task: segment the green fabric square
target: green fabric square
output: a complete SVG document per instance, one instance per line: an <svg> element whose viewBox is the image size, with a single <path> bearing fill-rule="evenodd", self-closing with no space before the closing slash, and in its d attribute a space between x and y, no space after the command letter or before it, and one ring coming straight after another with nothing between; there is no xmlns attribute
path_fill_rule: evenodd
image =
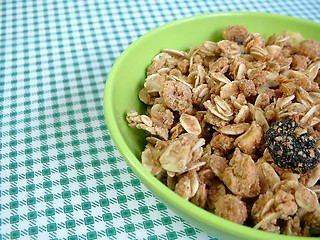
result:
<svg viewBox="0 0 320 240"><path fill-rule="evenodd" d="M15 140L11 140L13 141L10 141L9 145L10 147L14 147L17 146L17 141ZM16 125L17 124L17 120L15 119L12 120L8 123L12 126Z"/></svg>
<svg viewBox="0 0 320 240"><path fill-rule="evenodd" d="M63 142L59 142L57 143L56 144L56 149L62 149L64 147L64 143Z"/></svg>
<svg viewBox="0 0 320 240"><path fill-rule="evenodd" d="M27 205L34 205L36 202L36 198L35 197L31 197L27 199Z"/></svg>
<svg viewBox="0 0 320 240"><path fill-rule="evenodd" d="M148 236L147 240L158 240L158 237L155 235L151 236Z"/></svg>
<svg viewBox="0 0 320 240"><path fill-rule="evenodd" d="M14 182L18 180L18 175L14 174L15 175L10 175L9 177L9 181L12 182Z"/></svg>
<svg viewBox="0 0 320 240"><path fill-rule="evenodd" d="M38 227L36 226L32 226L34 227L29 227L28 232L29 235L33 235L38 234Z"/></svg>
<svg viewBox="0 0 320 240"><path fill-rule="evenodd" d="M55 112L52 114L53 118L58 118L62 115L58 112ZM54 100L58 100L58 97L57 96L53 96L52 95L51 100L56 101Z"/></svg>
<svg viewBox="0 0 320 240"><path fill-rule="evenodd" d="M77 235L71 235L73 236L68 236L68 240L78 240L79 239Z"/></svg>
<svg viewBox="0 0 320 240"><path fill-rule="evenodd" d="M20 231L18 230L14 230L16 231L12 231L10 234L11 239L16 239L20 237Z"/></svg>
<svg viewBox="0 0 320 240"><path fill-rule="evenodd" d="M166 233L167 237L168 240L172 240L177 239L177 235L176 232L172 232L174 231Z"/></svg>
<svg viewBox="0 0 320 240"><path fill-rule="evenodd" d="M65 222L66 228L74 228L76 225L75 220L68 220Z"/></svg>
<svg viewBox="0 0 320 240"><path fill-rule="evenodd" d="M91 127L86 127L85 130L86 133L92 133L93 132L93 128Z"/></svg>
<svg viewBox="0 0 320 240"><path fill-rule="evenodd" d="M32 128L28 126L24 128L24 133L30 133L32 130Z"/></svg>
<svg viewBox="0 0 320 240"><path fill-rule="evenodd" d="M18 187L13 187L9 189L9 193L10 195L14 195L18 193Z"/></svg>
<svg viewBox="0 0 320 240"><path fill-rule="evenodd" d="M32 137L26 137L24 140L24 142L26 145L32 143ZM31 120L31 119L30 118L30 120Z"/></svg>
<svg viewBox="0 0 320 240"><path fill-rule="evenodd" d="M34 172L27 172L26 175L26 179L29 179L34 178Z"/></svg>
<svg viewBox="0 0 320 240"><path fill-rule="evenodd" d="M69 178L64 178L60 179L60 185L64 185L69 184Z"/></svg>
<svg viewBox="0 0 320 240"><path fill-rule="evenodd" d="M86 181L86 176L84 175L79 175L78 177L77 175L77 180L78 182L82 182Z"/></svg>
<svg viewBox="0 0 320 240"><path fill-rule="evenodd" d="M89 150L89 154L92 155L94 155L98 153L98 149L96 148L90 148ZM100 165L100 164L99 163L99 165Z"/></svg>
<svg viewBox="0 0 320 240"><path fill-rule="evenodd" d="M70 116L74 115L75 111L72 109L71 109L67 111L67 115ZM73 119L72 119L68 121L68 124L71 125L75 125L76 123L77 122Z"/></svg>
<svg viewBox="0 0 320 240"><path fill-rule="evenodd" d="M143 207L139 207L139 212L140 214L144 214L149 213L149 210L147 206L141 206Z"/></svg>
<svg viewBox="0 0 320 240"><path fill-rule="evenodd" d="M66 191L62 192L62 198L64 199L72 197L71 196L71 192L69 191Z"/></svg>
<svg viewBox="0 0 320 240"><path fill-rule="evenodd" d="M26 124L30 124L31 120L32 119L28 117L24 119L23 118L23 122Z"/></svg>
<svg viewBox="0 0 320 240"><path fill-rule="evenodd" d="M29 159L25 161L25 165L26 167L33 166L34 163L32 159Z"/></svg>
<svg viewBox="0 0 320 240"><path fill-rule="evenodd" d="M112 152L113 150L113 146L106 146L105 149L106 152Z"/></svg>
<svg viewBox="0 0 320 240"><path fill-rule="evenodd" d="M77 163L76 162L75 167L76 170L80 170L84 168L84 167L83 163Z"/></svg>
<svg viewBox="0 0 320 240"><path fill-rule="evenodd" d="M120 195L122 196L118 196L117 199L118 203L121 204L122 203L126 203L127 201L127 197L124 195Z"/></svg>
<svg viewBox="0 0 320 240"><path fill-rule="evenodd" d="M159 211L166 210L167 209L165 205L162 203L157 203L156 206Z"/></svg>
<svg viewBox="0 0 320 240"><path fill-rule="evenodd" d="M42 121L45 120L46 116L44 115L40 115L39 117L38 115L38 120Z"/></svg>
<svg viewBox="0 0 320 240"><path fill-rule="evenodd" d="M170 217L163 217L162 216L161 221L163 225L168 225L172 223L172 221Z"/></svg>
<svg viewBox="0 0 320 240"><path fill-rule="evenodd" d="M73 107L73 102L67 102L66 105L68 107Z"/></svg>
<svg viewBox="0 0 320 240"><path fill-rule="evenodd" d="M47 176L51 174L51 171L48 167L47 169L43 169L42 171L42 175L45 176Z"/></svg>
<svg viewBox="0 0 320 240"><path fill-rule="evenodd" d="M12 201L14 202L10 202L10 209L14 209L18 208L19 204L19 202L17 201Z"/></svg>
<svg viewBox="0 0 320 240"><path fill-rule="evenodd" d="M192 236L196 235L196 232L194 228L190 227L191 228L187 228L186 227L185 232L187 236Z"/></svg>
<svg viewBox="0 0 320 240"><path fill-rule="evenodd" d="M47 230L48 232L52 232L57 230L57 224L55 223L49 223L51 224L47 224Z"/></svg>
<svg viewBox="0 0 320 240"><path fill-rule="evenodd" d="M85 225L90 225L94 223L94 218L91 216L87 217L85 217L84 220Z"/></svg>
<svg viewBox="0 0 320 240"><path fill-rule="evenodd" d="M96 142L94 141L96 141L94 137L89 137L87 140L88 145L89 144L92 144Z"/></svg>
<svg viewBox="0 0 320 240"><path fill-rule="evenodd" d="M103 137L102 137L104 142L110 141L111 138L110 135L103 135ZM103 118L104 120L104 115L101 115ZM106 127L106 125L104 125L102 126Z"/></svg>
<svg viewBox="0 0 320 240"><path fill-rule="evenodd" d="M28 192L36 190L35 189L35 184L28 184L26 187L26 191Z"/></svg>
<svg viewBox="0 0 320 240"><path fill-rule="evenodd" d="M132 216L131 215L130 210L126 209L125 210L121 210L120 213L123 219L124 218Z"/></svg>
<svg viewBox="0 0 320 240"><path fill-rule="evenodd" d="M27 148L26 150L25 148L25 153L26 155L31 154L33 153L33 149L31 148Z"/></svg>
<svg viewBox="0 0 320 240"><path fill-rule="evenodd" d="M125 232L128 233L136 231L135 230L134 224L127 224L123 227L125 228Z"/></svg>
<svg viewBox="0 0 320 240"><path fill-rule="evenodd" d="M44 182L43 183L43 187L46 188L52 187L52 182L50 181L46 181Z"/></svg>
<svg viewBox="0 0 320 240"><path fill-rule="evenodd" d="M83 118L83 120L84 123L88 123L92 120L91 119L90 117L87 117Z"/></svg>
<svg viewBox="0 0 320 240"><path fill-rule="evenodd" d="M12 140L9 142L9 146L12 147L18 146L17 145L17 140ZM10 122L10 125L14 125L17 123L13 123L11 124Z"/></svg>
<svg viewBox="0 0 320 240"><path fill-rule="evenodd" d="M69 134L72 136L74 136L78 134L78 131L75 129L73 129L69 131ZM69 125L73 125L70 123L69 121Z"/></svg>
<svg viewBox="0 0 320 240"><path fill-rule="evenodd" d="M104 207L109 206L109 201L106 197L105 199L100 199L99 202L101 207Z"/></svg>
<svg viewBox="0 0 320 240"><path fill-rule="evenodd" d="M60 153L62 154L58 154L57 157L57 158L59 161L64 160L65 160L66 156L64 153Z"/></svg>
<svg viewBox="0 0 320 240"><path fill-rule="evenodd" d="M41 134L39 138L41 142L42 141L46 141L48 139L48 135L46 134Z"/></svg>
<svg viewBox="0 0 320 240"><path fill-rule="evenodd" d="M62 208L64 209L64 213L69 213L73 212L73 206L71 205L66 205Z"/></svg>
<svg viewBox="0 0 320 240"><path fill-rule="evenodd" d="M119 176L120 174L120 173L119 169L112 169L114 170L110 170L112 171L110 172L113 177L115 176Z"/></svg>
<svg viewBox="0 0 320 240"><path fill-rule="evenodd" d="M103 173L101 172L96 172L95 174L94 172L94 177L95 179L99 179L103 178Z"/></svg>
<svg viewBox="0 0 320 240"><path fill-rule="evenodd" d="M134 179L132 180L131 181L131 185L134 186L139 186L141 183L139 179Z"/></svg>
<svg viewBox="0 0 320 240"><path fill-rule="evenodd" d="M102 114L101 113L98 117L99 120L103 121L104 119L104 115ZM101 128L99 129L103 130L107 130L107 126L106 125L102 125L100 126Z"/></svg>
<svg viewBox="0 0 320 240"><path fill-rule="evenodd" d="M100 161L98 160L94 160L91 162L93 168L94 167L99 167L100 165Z"/></svg>
<svg viewBox="0 0 320 240"><path fill-rule="evenodd" d="M17 151L12 151L9 153L9 157L12 158L16 158L17 156ZM16 163L10 163L9 165L9 169L17 168L15 167L17 166Z"/></svg>
<svg viewBox="0 0 320 240"><path fill-rule="evenodd" d="M80 190L79 188L79 193L81 196L86 195L90 194L89 193L89 192L88 188L81 188Z"/></svg>
<svg viewBox="0 0 320 240"><path fill-rule="evenodd" d="M102 193L100 192L105 192L106 190L106 186L104 185L99 185L97 187L96 186L97 192Z"/></svg>
<svg viewBox="0 0 320 240"><path fill-rule="evenodd" d="M19 222L19 215L12 215L14 216L10 216L10 224L13 224Z"/></svg>
<svg viewBox="0 0 320 240"><path fill-rule="evenodd" d="M45 124L40 124L39 127L40 132L41 131L45 131L47 129L47 125Z"/></svg>
<svg viewBox="0 0 320 240"><path fill-rule="evenodd" d="M78 140L72 140L71 142L72 146L75 146L73 147L78 146L80 145L80 141ZM75 151L74 154L75 158L77 155L78 157L81 156L81 151Z"/></svg>
<svg viewBox="0 0 320 240"><path fill-rule="evenodd" d="M63 165L64 166L59 166L58 171L61 173L67 172L67 166Z"/></svg>
<svg viewBox="0 0 320 240"><path fill-rule="evenodd" d="M15 117L17 116L17 112L14 111L10 113L10 117L14 118Z"/></svg>
<svg viewBox="0 0 320 240"><path fill-rule="evenodd" d="M111 157L107 159L109 164L113 164L116 163L116 158L115 157Z"/></svg>
<svg viewBox="0 0 320 240"><path fill-rule="evenodd" d="M117 191L118 190L123 188L123 182L116 182L114 183L114 187Z"/></svg>
<svg viewBox="0 0 320 240"><path fill-rule="evenodd" d="M13 129L9 130L9 135L11 136L15 136L17 134L17 130L16 129Z"/></svg>
<svg viewBox="0 0 320 240"><path fill-rule="evenodd" d="M9 163L9 169L12 170L16 169L17 167L17 162L11 162L13 163ZM13 155L16 156L17 156L17 154Z"/></svg>
<svg viewBox="0 0 320 240"><path fill-rule="evenodd" d="M37 212L35 211L31 211L33 212L29 212L27 215L28 220L32 220L37 218Z"/></svg>
<svg viewBox="0 0 320 240"><path fill-rule="evenodd" d="M135 195L135 199L137 200L141 200L145 198L144 193L142 192L138 192L133 195Z"/></svg>
<svg viewBox="0 0 320 240"><path fill-rule="evenodd" d="M43 157L41 157L41 163L48 163L49 161L49 157L45 156Z"/></svg>
<svg viewBox="0 0 320 240"><path fill-rule="evenodd" d="M40 147L40 151L43 152L49 151L47 150L49 149L48 145L41 145Z"/></svg>
<svg viewBox="0 0 320 240"><path fill-rule="evenodd" d="M51 216L55 215L55 209L53 208L48 208L50 209L46 209L45 212L46 216Z"/></svg>
<svg viewBox="0 0 320 240"><path fill-rule="evenodd" d="M152 221L153 220L145 220L147 221L143 221L143 225L145 229L149 229L154 227L154 225Z"/></svg>
<svg viewBox="0 0 320 240"><path fill-rule="evenodd" d="M84 202L80 205L82 206L82 210L87 210L91 209L91 202Z"/></svg>
<svg viewBox="0 0 320 240"><path fill-rule="evenodd" d="M113 218L112 214L110 213L106 213L102 215L103 221L111 221Z"/></svg>
<svg viewBox="0 0 320 240"><path fill-rule="evenodd" d="M110 227L106 229L106 235L109 236L115 236L116 234L116 229L114 227Z"/></svg>
<svg viewBox="0 0 320 240"><path fill-rule="evenodd" d="M89 232L87 234L87 238L88 240L92 240L97 239L97 233L94 231Z"/></svg>
<svg viewBox="0 0 320 240"><path fill-rule="evenodd" d="M44 201L47 202L53 201L53 194L48 194L44 196Z"/></svg>

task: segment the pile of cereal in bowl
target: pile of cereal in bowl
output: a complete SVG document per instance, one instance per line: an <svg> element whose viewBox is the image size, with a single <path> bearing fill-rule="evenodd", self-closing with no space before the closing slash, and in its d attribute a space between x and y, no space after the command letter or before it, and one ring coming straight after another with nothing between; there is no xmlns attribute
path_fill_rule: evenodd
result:
<svg viewBox="0 0 320 240"><path fill-rule="evenodd" d="M156 56L148 68L144 86L139 93L140 100L147 105L147 112L142 114L132 110L127 113L127 119L129 126L144 130L147 134L147 143L141 157L143 166L168 187L185 199L219 216L234 222L270 232L292 235L313 236L320 236L320 150L320 87L320 42L305 40L297 33L284 33L270 36L267 41L258 33L249 33L247 29L241 26L229 26L222 32L223 40L216 42L205 41L201 45L191 48L188 52L166 49Z"/></svg>

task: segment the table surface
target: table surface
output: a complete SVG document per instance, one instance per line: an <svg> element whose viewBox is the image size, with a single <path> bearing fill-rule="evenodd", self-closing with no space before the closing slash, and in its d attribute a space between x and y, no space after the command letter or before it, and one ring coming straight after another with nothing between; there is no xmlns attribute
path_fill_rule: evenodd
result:
<svg viewBox="0 0 320 240"><path fill-rule="evenodd" d="M0 170L1 184L0 239L122 239L215 239L181 219L155 198L137 178L121 157L111 140L104 119L102 102L104 85L112 65L116 59L129 44L148 31L172 20L200 13L228 11L249 11L270 12L306 19L320 23L320 0L287 0L283 1L263 0L238 1L234 0L200 1L161 0L157 1L142 0L136 1L70 1L64 0L50 1L1 1L0 78Z"/></svg>

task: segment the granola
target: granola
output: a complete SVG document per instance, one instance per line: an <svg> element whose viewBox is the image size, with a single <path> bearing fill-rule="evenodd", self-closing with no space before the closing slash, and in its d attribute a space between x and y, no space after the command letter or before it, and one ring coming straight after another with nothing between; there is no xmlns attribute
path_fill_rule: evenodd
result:
<svg viewBox="0 0 320 240"><path fill-rule="evenodd" d="M134 110L130 110L126 115L129 126L144 130L147 134L147 144L141 156L142 164L146 169L180 196L196 205L231 221L267 231L289 235L308 236L320 236L320 151L320 117L319 113L320 103L320 43L312 40L306 40L298 33L284 32L278 35L273 34L266 40L257 32L250 33L244 26L228 26L222 33L223 39L217 42L207 41L186 51L166 49L154 57L148 69L143 88L139 92L139 99L147 105L147 113L140 114Z"/></svg>

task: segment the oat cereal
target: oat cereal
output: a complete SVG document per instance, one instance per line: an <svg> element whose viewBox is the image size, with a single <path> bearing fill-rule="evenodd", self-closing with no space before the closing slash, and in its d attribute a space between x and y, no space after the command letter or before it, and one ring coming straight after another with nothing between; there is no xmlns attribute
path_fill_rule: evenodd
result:
<svg viewBox="0 0 320 240"><path fill-rule="evenodd" d="M139 113L134 110L129 111L126 116L129 126L144 130L147 134L147 143L141 157L143 166L152 174L181 197L204 209L231 221L274 233L303 236L320 236L320 151L320 116L319 112L320 104L320 43L312 40L305 40L300 34L285 32L279 35L273 34L266 40L258 33L250 33L244 26L229 26L222 32L223 40L216 42L206 41L185 52L171 49L165 49L155 57L148 68L144 86L139 93L140 100L147 105L147 112Z"/></svg>

